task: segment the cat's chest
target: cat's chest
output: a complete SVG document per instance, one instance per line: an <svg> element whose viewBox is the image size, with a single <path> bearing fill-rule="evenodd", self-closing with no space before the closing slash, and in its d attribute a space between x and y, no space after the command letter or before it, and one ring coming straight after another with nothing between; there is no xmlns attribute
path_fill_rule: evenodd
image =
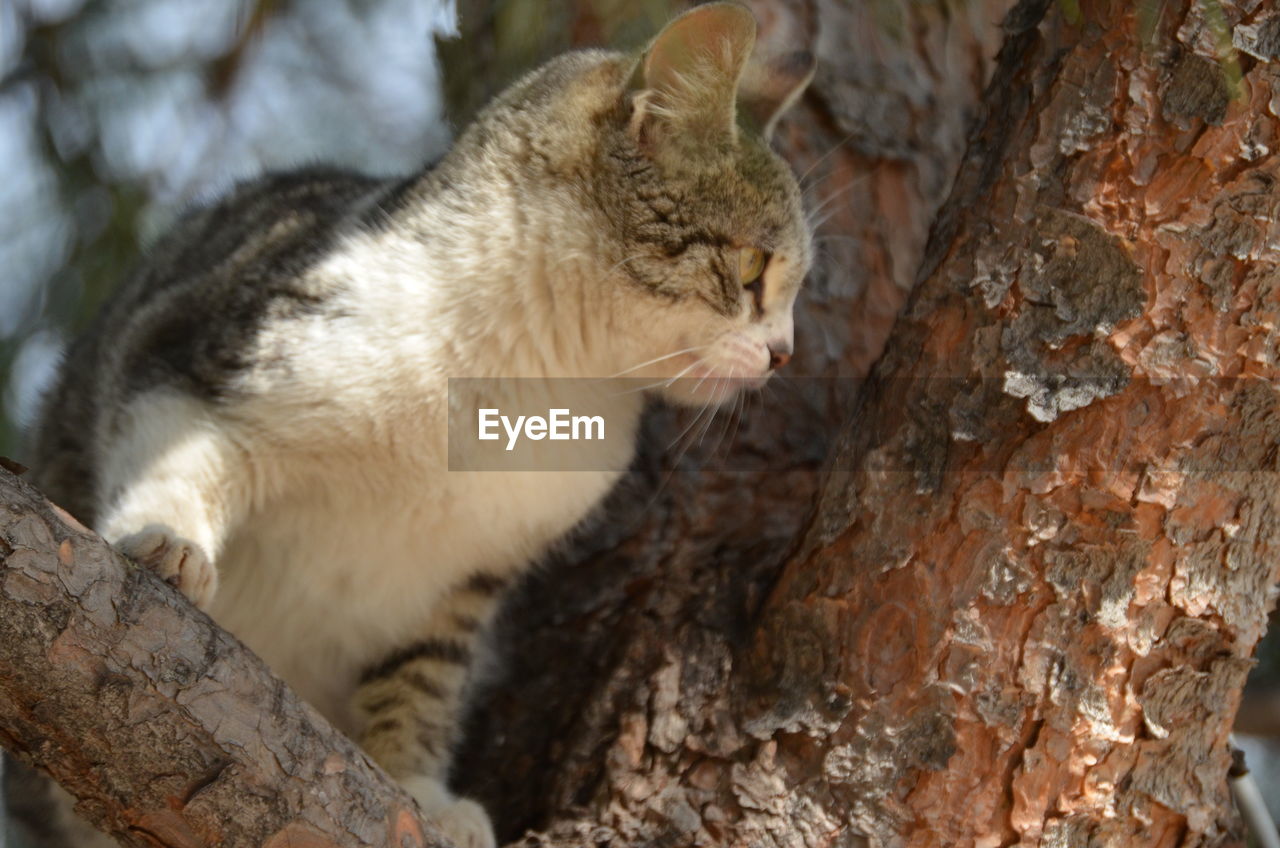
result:
<svg viewBox="0 0 1280 848"><path fill-rule="evenodd" d="M279 503L253 516L233 537L220 564L223 580L212 614L317 704L336 710L344 703L342 693L360 669L414 638L443 594L478 571L511 576L529 565L596 507L617 479L614 472L455 473L433 487L396 489L371 499L363 486L350 487L351 497L344 497L338 484L327 491Z"/></svg>
<svg viewBox="0 0 1280 848"><path fill-rule="evenodd" d="M276 603L266 599L287 597L300 618L315 619L313 626L327 629L341 621L348 630L393 633L426 615L437 596L481 570L509 575L531 564L602 502L619 475L617 471L450 471L445 467L406 462L394 468L373 459L329 464L324 475L314 476L257 510L234 532L221 558L225 577L223 597L239 618L244 609Z"/></svg>
<svg viewBox="0 0 1280 848"><path fill-rule="evenodd" d="M615 471L464 472L408 465L389 474L365 466L318 481L267 506L251 517L236 536L244 538L246 557L268 559L287 568L305 569L313 579L329 573L347 583L358 579L366 593L385 583L394 594L396 587L415 586L425 591L446 587L476 569L505 570L522 566L584 518L603 499L619 475Z"/></svg>

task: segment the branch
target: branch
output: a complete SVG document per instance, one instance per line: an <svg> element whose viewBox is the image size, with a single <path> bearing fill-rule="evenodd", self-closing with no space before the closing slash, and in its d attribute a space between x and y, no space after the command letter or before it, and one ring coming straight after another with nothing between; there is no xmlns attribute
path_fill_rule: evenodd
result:
<svg viewBox="0 0 1280 848"><path fill-rule="evenodd" d="M0 744L52 777L79 799L79 812L127 845L185 848L214 844L327 848L331 846L444 846L443 840L423 824L412 801L351 742L302 701L255 656L158 578L132 565L99 538L8 471L0 470Z"/></svg>

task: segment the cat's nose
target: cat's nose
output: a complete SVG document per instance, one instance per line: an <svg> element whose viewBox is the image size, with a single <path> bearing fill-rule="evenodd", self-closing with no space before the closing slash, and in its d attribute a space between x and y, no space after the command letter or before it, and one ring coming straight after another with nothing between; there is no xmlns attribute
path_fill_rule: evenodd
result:
<svg viewBox="0 0 1280 848"><path fill-rule="evenodd" d="M772 343L768 345L770 357L769 370L776 370L786 365L792 357L792 346L788 343Z"/></svg>

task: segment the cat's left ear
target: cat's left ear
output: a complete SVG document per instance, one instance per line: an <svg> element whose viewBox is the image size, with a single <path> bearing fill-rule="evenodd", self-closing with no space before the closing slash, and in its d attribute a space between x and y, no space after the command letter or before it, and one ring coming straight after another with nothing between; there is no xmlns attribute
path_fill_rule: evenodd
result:
<svg viewBox="0 0 1280 848"><path fill-rule="evenodd" d="M717 2L696 7L670 22L651 43L633 76L630 127L644 147L687 155L732 144L736 137L736 94L739 81L755 43L756 23L750 11L737 3Z"/></svg>

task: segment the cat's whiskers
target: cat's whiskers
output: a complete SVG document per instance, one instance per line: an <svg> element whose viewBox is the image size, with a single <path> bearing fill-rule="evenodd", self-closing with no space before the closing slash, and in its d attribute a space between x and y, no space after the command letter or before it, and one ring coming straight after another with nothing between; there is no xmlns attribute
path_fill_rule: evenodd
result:
<svg viewBox="0 0 1280 848"><path fill-rule="evenodd" d="M732 431L728 438L728 444L731 450L736 440L740 425L746 409L746 406L751 396L747 391L740 392L735 402L735 407L732 419L733 423Z"/></svg>
<svg viewBox="0 0 1280 848"><path fill-rule="evenodd" d="M825 197L819 197L819 189L825 187L825 184L816 183L809 187L802 190L802 197L806 205L813 204L806 212L806 221L811 220L816 213L853 190L862 186L870 180L873 175L872 171L866 171L855 176L844 185Z"/></svg>
<svg viewBox="0 0 1280 848"><path fill-rule="evenodd" d="M726 447L725 455L726 459L733 446L733 442L736 437L741 410L745 407L747 392L740 388L735 394L730 412L724 418L726 423L722 429L720 441L716 449L718 453L721 447ZM729 433L732 427L732 434Z"/></svg>
<svg viewBox="0 0 1280 848"><path fill-rule="evenodd" d="M707 407L711 412L707 417L699 434L697 443L700 448L706 435L712 422L716 417L717 413L720 409L719 404L708 404ZM712 388L711 396L715 397L719 394L726 382L726 378L717 376Z"/></svg>
<svg viewBox="0 0 1280 848"><path fill-rule="evenodd" d="M630 367L611 375L607 379L615 379L627 374L648 366L682 355L699 351L706 349L710 345L699 345L680 350L657 357Z"/></svg>
<svg viewBox="0 0 1280 848"><path fill-rule="evenodd" d="M853 130L848 133L839 141L834 144L802 173L797 179L797 183L804 186L806 180L812 172L853 138L858 130Z"/></svg>
<svg viewBox="0 0 1280 848"><path fill-rule="evenodd" d="M680 434L671 442L665 447L669 450L683 439L686 434L695 426L709 406L709 404L705 404L700 407L692 422L682 430ZM710 375L710 373L701 377L691 393L695 396ZM682 458L687 451L687 447L677 456L677 461Z"/></svg>
<svg viewBox="0 0 1280 848"><path fill-rule="evenodd" d="M827 199L840 196L853 188L863 185L873 176L873 172L869 170L858 174L848 181L845 185L841 186L832 194ZM826 202L819 199L820 189L827 187L827 183L816 182L808 186L802 188L802 198L807 203L816 202Z"/></svg>
<svg viewBox="0 0 1280 848"><path fill-rule="evenodd" d="M693 439L690 433L697 426L708 409L704 406L698 408L694 418L684 430L680 433L672 444L678 444L678 449L673 464L673 468L678 468L693 446Z"/></svg>
<svg viewBox="0 0 1280 848"><path fill-rule="evenodd" d="M771 381L763 387L765 392L769 393L769 398L772 403L785 404L787 400L783 395L778 385L774 385L774 381Z"/></svg>
<svg viewBox="0 0 1280 848"><path fill-rule="evenodd" d="M700 361L696 360L671 378L662 379L647 385L617 393L613 396L620 396L628 394L632 394L660 387L666 388L672 385L691 370L699 365Z"/></svg>
<svg viewBox="0 0 1280 848"><path fill-rule="evenodd" d="M728 417L719 415L722 409L720 404L709 400L700 407L694 419L677 438L676 442L683 440L682 448L676 460L677 465L696 445L700 450L714 420L718 417L725 422L725 427L721 431L721 438L713 449L704 452L706 456L715 456L723 442L724 432L728 425ZM710 392L710 398L717 397L727 384L732 384L738 369L732 366L729 376L715 375ZM695 388L696 393L711 375L706 375ZM696 438L691 435L696 428L698 432ZM700 420L702 422L701 427L697 427Z"/></svg>
<svg viewBox="0 0 1280 848"><path fill-rule="evenodd" d="M636 259L643 258L645 254L639 253L624 258L611 267L606 273L606 277L610 276L623 265Z"/></svg>
<svg viewBox="0 0 1280 848"><path fill-rule="evenodd" d="M832 207L824 214L819 218L811 222L811 230L815 230L823 225L837 214L843 210L839 207Z"/></svg>
<svg viewBox="0 0 1280 848"><path fill-rule="evenodd" d="M799 387L795 379L779 378L768 382L764 385L765 390L772 393L772 397L777 403L789 406L802 403L806 408L812 407L812 400ZM784 394L783 389L790 393L790 398Z"/></svg>
<svg viewBox="0 0 1280 848"><path fill-rule="evenodd" d="M822 200L819 204L805 213L810 232L815 232L841 209L835 203L870 178L869 172L854 179L848 184Z"/></svg>

